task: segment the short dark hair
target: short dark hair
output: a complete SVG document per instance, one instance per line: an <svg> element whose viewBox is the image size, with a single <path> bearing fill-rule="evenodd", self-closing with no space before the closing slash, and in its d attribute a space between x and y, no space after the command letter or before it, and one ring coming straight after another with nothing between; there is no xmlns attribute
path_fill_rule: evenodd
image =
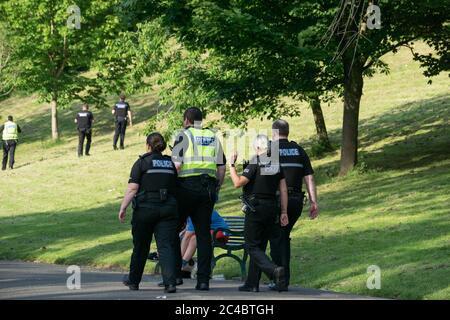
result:
<svg viewBox="0 0 450 320"><path fill-rule="evenodd" d="M125 100L126 97L124 93L121 93L119 96L120 99Z"/></svg>
<svg viewBox="0 0 450 320"><path fill-rule="evenodd" d="M289 123L286 121L281 119L277 119L279 120L274 121L272 125L272 129L278 130L278 134L282 136L288 136L289 134Z"/></svg>
<svg viewBox="0 0 450 320"><path fill-rule="evenodd" d="M13 116L12 115L8 115L7 119L9 120L7 121L13 121Z"/></svg>
<svg viewBox="0 0 450 320"><path fill-rule="evenodd" d="M89 109L89 105L86 103L85 102L82 106L82 108L84 108Z"/></svg>
<svg viewBox="0 0 450 320"><path fill-rule="evenodd" d="M147 145L151 146L152 152L161 152L165 150L166 148L166 143L162 135L158 132L154 132L147 136L147 141L146 139Z"/></svg>
<svg viewBox="0 0 450 320"><path fill-rule="evenodd" d="M195 107L191 107L187 109L186 109L184 113L183 119L188 121L193 124L197 121L201 121L203 120L203 116L202 112L199 108Z"/></svg>

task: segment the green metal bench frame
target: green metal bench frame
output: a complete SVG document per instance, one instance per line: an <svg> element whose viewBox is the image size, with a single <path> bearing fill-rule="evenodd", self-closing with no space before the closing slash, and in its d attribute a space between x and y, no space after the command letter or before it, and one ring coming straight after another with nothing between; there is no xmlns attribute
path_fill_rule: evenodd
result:
<svg viewBox="0 0 450 320"><path fill-rule="evenodd" d="M244 230L245 216L225 216L223 218L230 228L226 229L219 229L215 230L212 239L212 263L211 270L213 270L219 260L226 257L229 257L235 260L239 263L241 271L241 280L245 282L246 276L246 265L248 257L248 253L245 245L244 234ZM216 234L220 231L225 232L229 234L229 239L227 243L219 242L216 238ZM228 251L216 257L214 254L214 248L220 248ZM244 250L242 258L234 254L233 251L238 251L240 250Z"/></svg>
<svg viewBox="0 0 450 320"><path fill-rule="evenodd" d="M248 257L248 253L245 245L244 236L244 226L245 220L244 216L225 216L223 217L230 229L218 229L214 231L212 239L212 249L211 272L212 273L218 261L223 258L227 257L231 258L235 260L239 263L240 267L241 275L241 280L245 282L246 276L246 265ZM216 235L218 231L226 232L229 236L229 240L226 244L216 240ZM214 254L214 248L220 248L225 250L228 252L223 253L216 257ZM160 272L160 265L159 260L155 265L153 273L158 275ZM240 250L244 250L242 258L234 254L233 251L238 251Z"/></svg>

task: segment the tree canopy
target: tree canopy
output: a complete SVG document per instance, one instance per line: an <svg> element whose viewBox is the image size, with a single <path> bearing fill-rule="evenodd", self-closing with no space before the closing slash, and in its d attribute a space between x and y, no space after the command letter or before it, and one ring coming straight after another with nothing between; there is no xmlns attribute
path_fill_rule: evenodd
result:
<svg viewBox="0 0 450 320"><path fill-rule="evenodd" d="M181 104L192 102L192 92L202 93L198 104L207 110L220 112L225 120L236 125L242 124L249 118L262 117L271 118L283 115L295 115L297 110L284 105L282 97L290 96L299 99L306 99L311 96L340 94L343 89L344 107L343 131L341 153L341 175L353 168L357 161L358 121L360 102L363 91L363 75L369 76L378 70L388 72L388 67L380 60L385 53L397 51L400 46L412 46L413 41L426 41L435 50L433 55L414 53L413 58L426 67L424 75L431 76L448 69L449 31L447 5L440 1L365 1L361 0L307 1L227 1L167 0L163 1L126 1L125 16L135 23L146 23L158 21L162 29L188 52L182 61L172 66L171 71L165 78L170 89L162 94ZM381 13L381 28L370 28L371 5L377 5ZM126 12L135 12L145 8L138 16Z"/></svg>

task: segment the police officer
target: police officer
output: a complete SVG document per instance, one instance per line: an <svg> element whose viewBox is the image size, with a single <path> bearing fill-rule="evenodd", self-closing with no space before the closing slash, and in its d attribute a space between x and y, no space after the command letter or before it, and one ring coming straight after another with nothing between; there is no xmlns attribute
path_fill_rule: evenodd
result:
<svg viewBox="0 0 450 320"><path fill-rule="evenodd" d="M266 255L265 251L269 240L274 234L279 232L280 224L284 226L288 224L287 207L287 191L286 180L279 165L276 161L272 161L268 154L268 146L269 142L267 136L263 135L258 135L254 143L256 154L245 168L241 176L238 175L235 167L235 163L237 158L237 153L234 153L230 161L230 175L234 185L236 188L243 187L243 192L245 219L244 233L245 243L247 247L250 258L248 275L245 284L239 288L240 291L259 292L259 282L262 270L269 278L273 278L277 286L280 290L285 287L285 281L284 268L274 262ZM276 191L280 192L281 206L281 214L276 198Z"/></svg>
<svg viewBox="0 0 450 320"><path fill-rule="evenodd" d="M13 116L10 115L7 117L8 121L4 125L0 126L0 130L2 133L3 146L2 144L3 149L2 170L6 170L7 165L8 161L8 154L9 156L9 168L13 170L15 159L15 152L18 141L18 134L21 133L21 129L13 120Z"/></svg>
<svg viewBox="0 0 450 320"><path fill-rule="evenodd" d="M304 197L304 192L302 192L302 181L305 181L310 201L310 218L315 219L319 212L317 204L316 190L313 173L314 174L309 157L303 148L299 146L296 142L288 140L289 130L289 123L283 120L276 120L272 126L272 133L273 143L278 144L277 148L279 152L279 161L285 176L288 190L288 207L287 211L289 224L281 228L281 232L270 240L270 254L273 261L279 265L282 265L285 269L286 283L286 287L281 289L287 291L290 279L290 257L291 253L290 242L290 234L296 222L302 213ZM273 284L268 287L274 290L279 290Z"/></svg>
<svg viewBox="0 0 450 320"><path fill-rule="evenodd" d="M170 157L160 154L166 147L166 143L160 133L152 133L147 138L147 146L148 152L140 157L135 163L132 168L127 190L120 208L119 220L124 223L127 207L133 202L132 232L133 238L133 252L131 258L129 275L122 282L132 290L138 290L148 255L153 232L155 235L166 293L172 293L176 292L175 256L179 249L175 250L178 224L177 202L175 197L176 187L177 171Z"/></svg>
<svg viewBox="0 0 450 320"><path fill-rule="evenodd" d="M92 126L94 119L92 112L89 111L89 106L85 103L82 107L82 111L78 112L75 119L75 123L77 124L77 128L79 136L78 155L80 158L83 154L83 149L84 141L86 138L86 144L85 155L87 156L91 155L89 153L91 145L92 137Z"/></svg>
<svg viewBox="0 0 450 320"><path fill-rule="evenodd" d="M209 290L209 282L211 271L212 250L210 229L211 221L211 216L218 191L223 182L225 171L225 158L220 141L212 130L202 127L203 113L197 108L193 107L187 109L184 113L183 123L184 129L177 137L172 152L172 158L178 170L179 181L178 196L180 211L180 228L185 223L187 216L191 217L196 232L198 247L198 257L197 290ZM178 284L182 284L181 273L181 250L177 256ZM180 244L177 249L180 250Z"/></svg>
<svg viewBox="0 0 450 320"><path fill-rule="evenodd" d="M125 95L121 93L120 98L120 102L116 103L112 111L115 118L115 131L113 141L113 146L114 150L117 150L117 142L120 135L120 149L124 149L124 143L125 135L127 124L128 119L132 127L132 116L129 104L125 100Z"/></svg>

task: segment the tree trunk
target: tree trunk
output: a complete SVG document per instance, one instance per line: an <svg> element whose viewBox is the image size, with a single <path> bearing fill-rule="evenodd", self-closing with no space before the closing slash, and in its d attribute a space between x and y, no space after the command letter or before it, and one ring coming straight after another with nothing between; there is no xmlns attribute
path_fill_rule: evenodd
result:
<svg viewBox="0 0 450 320"><path fill-rule="evenodd" d="M310 105L313 115L316 128L316 130L319 142L326 150L332 150L332 147L329 140L325 123L322 110L321 105L320 99L317 97L315 97L310 99Z"/></svg>
<svg viewBox="0 0 450 320"><path fill-rule="evenodd" d="M339 175L346 175L357 163L358 139L358 127L360 103L363 85L363 65L350 54L343 57L344 71L344 109L343 116L342 139L341 153L340 170Z"/></svg>
<svg viewBox="0 0 450 320"><path fill-rule="evenodd" d="M54 97L51 102L51 121L52 135L52 139L55 140L59 139L58 121L57 112L57 99L58 98Z"/></svg>

